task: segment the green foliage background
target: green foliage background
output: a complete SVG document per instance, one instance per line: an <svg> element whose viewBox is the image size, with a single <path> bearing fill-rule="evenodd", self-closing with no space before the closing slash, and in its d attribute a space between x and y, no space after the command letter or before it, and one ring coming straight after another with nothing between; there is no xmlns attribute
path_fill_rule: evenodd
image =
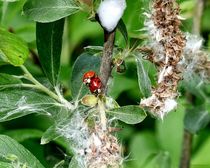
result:
<svg viewBox="0 0 210 168"><path fill-rule="evenodd" d="M121 130L117 134L119 140L122 144L125 154L125 168L148 168L155 164L157 168L169 168L171 163L171 168L177 168L179 163L181 148L183 129L184 131L184 112L192 106L187 102L185 94L187 88L180 85L181 96L179 100L179 105L176 111L171 113L162 121L147 117L142 123L135 125L127 125L123 123L118 123ZM9 136L16 140L32 152L43 165L48 168L52 167L58 162L63 159L68 160L71 151L67 150L64 142L59 139L46 145L40 145L40 139L43 132L53 123L46 116L32 114L15 120L5 122L0 124L0 134L4 134ZM68 98L71 94L70 89L71 86L70 81L73 63L80 54L84 51L84 47L91 46L103 46L103 32L98 23L87 20L87 14L80 12L67 18L64 33L60 78L65 89L64 95ZM13 32L28 43L30 50L36 53L35 32L35 23L22 14L22 8L25 0L18 1L4 4L0 0L0 8L1 26ZM110 94L115 98L120 105L138 105L140 101L139 97L143 94L139 90L135 63L133 59L128 59L126 62L127 71L122 74L113 73L112 89ZM127 8L123 18L127 28L130 37L137 38L141 38L142 34L139 30L143 27L143 21L145 16L142 13L150 10L149 0L137 0L135 1L127 0ZM207 127L197 132L196 128L192 131L196 132L193 143L191 166L193 168L202 168L200 166L210 167L209 150L210 152L210 136L209 131L210 127L207 121ZM182 27L183 31L191 32L192 28L192 21L195 4L195 0L185 0L180 1L182 12L182 16L187 18L183 23ZM201 34L205 40L204 49L209 50L210 46L210 24L209 20L210 12L210 1L207 1L202 18ZM32 56L25 62L26 66L35 77L48 85L45 79L36 56ZM2 65L0 68L0 73L20 74L19 68L8 65ZM124 48L125 44L122 36L117 32L116 44ZM154 83L154 70L149 63L147 67L153 83ZM205 91L207 102L210 100L210 87L208 86ZM202 97L197 99L197 111L201 111L200 105L202 105ZM205 117L209 118L210 108L209 103L205 103L208 113ZM199 90L188 91L197 96ZM191 128L197 123L193 123L188 128ZM190 109L195 109L195 106Z"/></svg>

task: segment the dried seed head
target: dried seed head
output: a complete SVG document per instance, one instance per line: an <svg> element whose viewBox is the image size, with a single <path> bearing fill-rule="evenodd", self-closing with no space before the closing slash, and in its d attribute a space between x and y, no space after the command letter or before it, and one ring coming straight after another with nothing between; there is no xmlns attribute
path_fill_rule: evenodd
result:
<svg viewBox="0 0 210 168"><path fill-rule="evenodd" d="M181 78L180 72L177 68L177 65L181 59L186 40L185 41L185 37L179 28L180 24L181 24L179 14L179 7L175 0L154 0L153 5L152 14L147 14L148 19L145 23L146 29L151 37L151 41L150 46L153 50L153 54L149 58L152 62L156 64L158 69L158 86L152 90L152 96L148 98L141 101L140 106L146 108L155 116L163 119L164 115L176 108L176 102L175 100L178 95L177 91L177 87L178 83Z"/></svg>
<svg viewBox="0 0 210 168"><path fill-rule="evenodd" d="M119 168L123 160L121 156L121 149L118 143L117 138L107 132L105 132L99 127L95 127L95 129L93 133L91 135L89 139L90 148L90 152L87 155L87 162L88 168L95 168L102 167L106 168L110 167L115 168Z"/></svg>

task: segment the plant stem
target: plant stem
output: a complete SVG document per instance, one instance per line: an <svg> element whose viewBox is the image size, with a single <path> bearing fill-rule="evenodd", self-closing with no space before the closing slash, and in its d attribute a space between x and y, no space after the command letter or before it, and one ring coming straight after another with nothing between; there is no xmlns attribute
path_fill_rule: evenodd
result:
<svg viewBox="0 0 210 168"><path fill-rule="evenodd" d="M102 93L106 94L107 89L107 85L109 77L110 77L112 68L111 69L112 57L114 45L115 35L115 31L111 32L111 33L104 31L105 40L104 45L103 54L101 62L100 71L100 78L102 82L103 86L102 89Z"/></svg>
<svg viewBox="0 0 210 168"><path fill-rule="evenodd" d="M180 168L189 168L190 166L191 150L192 143L193 137L193 135L189 132L186 130L184 130L183 140L182 149L182 154L180 162Z"/></svg>
<svg viewBox="0 0 210 168"><path fill-rule="evenodd" d="M195 9L194 13L193 24L193 31L192 29L193 34L200 35L200 34L201 18L203 13L204 3L205 0L197 0Z"/></svg>
<svg viewBox="0 0 210 168"><path fill-rule="evenodd" d="M61 102L61 101L58 95L57 95L53 92L51 91L47 88L34 78L30 72L28 71L26 67L22 65L23 66L20 66L23 71L25 74L26 79L30 80L31 82L35 84L34 86L33 84L33 88L39 89L40 90L45 93L59 102Z"/></svg>
<svg viewBox="0 0 210 168"><path fill-rule="evenodd" d="M19 83L21 84L14 84L2 85L0 88L1 91L1 87L3 89L10 88L16 87L14 88L22 87L35 89L39 89L37 85L31 84L25 84Z"/></svg>
<svg viewBox="0 0 210 168"><path fill-rule="evenodd" d="M99 111L100 119L102 130L106 131L107 129L107 121L105 111L104 103L102 102L101 101L101 100L98 101L98 105Z"/></svg>
<svg viewBox="0 0 210 168"><path fill-rule="evenodd" d="M115 35L115 31L114 31L110 33L105 30L104 31L104 45L103 54L101 62L100 71L100 78L102 82L102 86L101 91L102 89L102 94L106 94L107 90L107 86L108 80L111 74L112 66L111 68L112 61L112 57L114 45ZM101 126L104 131L108 130L107 129L107 119L106 117L104 104L103 104L100 99L98 104L99 108L99 113L101 122Z"/></svg>
<svg viewBox="0 0 210 168"><path fill-rule="evenodd" d="M193 138L193 134L184 129L183 139L182 150L180 164L180 168L188 168L190 167L191 151ZM200 35L200 31L201 19L204 7L204 1L206 0L197 0L196 6L195 8L195 12L193 20L193 25L192 32L197 35ZM187 93L187 98L189 102L193 105L195 104L195 101L196 97L189 93Z"/></svg>

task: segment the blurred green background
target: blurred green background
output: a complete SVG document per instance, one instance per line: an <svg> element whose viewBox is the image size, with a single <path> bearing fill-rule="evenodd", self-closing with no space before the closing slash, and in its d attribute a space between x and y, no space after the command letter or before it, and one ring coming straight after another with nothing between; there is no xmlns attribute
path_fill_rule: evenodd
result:
<svg viewBox="0 0 210 168"><path fill-rule="evenodd" d="M161 165L166 165L164 168L178 168L181 150L182 139L184 124L183 125L185 110L191 105L187 102L184 88L180 86L181 95L179 100L179 104L177 110L169 114L163 121L157 120L149 116L141 123L133 126L119 123L121 130L117 134L119 140L122 144L125 158L125 168L147 168L156 166L160 168L163 168ZM52 142L44 146L40 145L40 138L42 133L51 125L52 121L47 117L35 114L0 124L0 133L8 135L17 140L33 153L41 162L45 166L50 168L61 159L70 159L63 143L61 142ZM87 19L87 14L80 12L67 18L64 32L62 58L62 66L60 76L64 89L64 95L70 98L70 82L72 66L77 57L84 51L84 47L91 46L103 46L103 32L98 23L92 22ZM32 74L44 82L45 80L36 54L35 31L35 23L22 14L22 7L25 0L20 0L16 2L4 3L0 0L0 8L1 26L13 32L28 42L32 55L27 61L26 65ZM127 72L121 74L113 73L111 96L116 99L120 105L139 104L141 93L139 92L135 62L131 58L126 61ZM151 1L145 0L127 0L127 8L123 17L125 23L130 37L137 38L142 36L140 29L142 29L145 17L142 13L151 11ZM191 165L192 168L210 168L210 125L209 125L194 136ZM196 7L196 0L179 0L182 11L181 15L187 19L183 21L182 30L186 32L191 32L193 22L194 10ZM210 45L210 1L206 0L201 25L201 34L204 39L204 49L209 51ZM20 74L18 69L8 65L0 66L0 72L5 72L13 74ZM122 36L117 31L116 45L123 47L125 46ZM151 65L147 65L151 77L155 78ZM205 91L206 99L209 99L210 91L210 87ZM210 114L210 104L208 110Z"/></svg>

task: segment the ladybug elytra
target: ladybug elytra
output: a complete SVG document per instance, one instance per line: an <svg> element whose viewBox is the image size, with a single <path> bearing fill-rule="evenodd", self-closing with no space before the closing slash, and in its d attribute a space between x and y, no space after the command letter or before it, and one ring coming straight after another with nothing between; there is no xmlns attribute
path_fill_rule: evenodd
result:
<svg viewBox="0 0 210 168"><path fill-rule="evenodd" d="M96 94L96 95L100 93L101 93L102 82L101 82L100 78L96 77L94 78L92 78L89 85L89 88L92 94Z"/></svg>

